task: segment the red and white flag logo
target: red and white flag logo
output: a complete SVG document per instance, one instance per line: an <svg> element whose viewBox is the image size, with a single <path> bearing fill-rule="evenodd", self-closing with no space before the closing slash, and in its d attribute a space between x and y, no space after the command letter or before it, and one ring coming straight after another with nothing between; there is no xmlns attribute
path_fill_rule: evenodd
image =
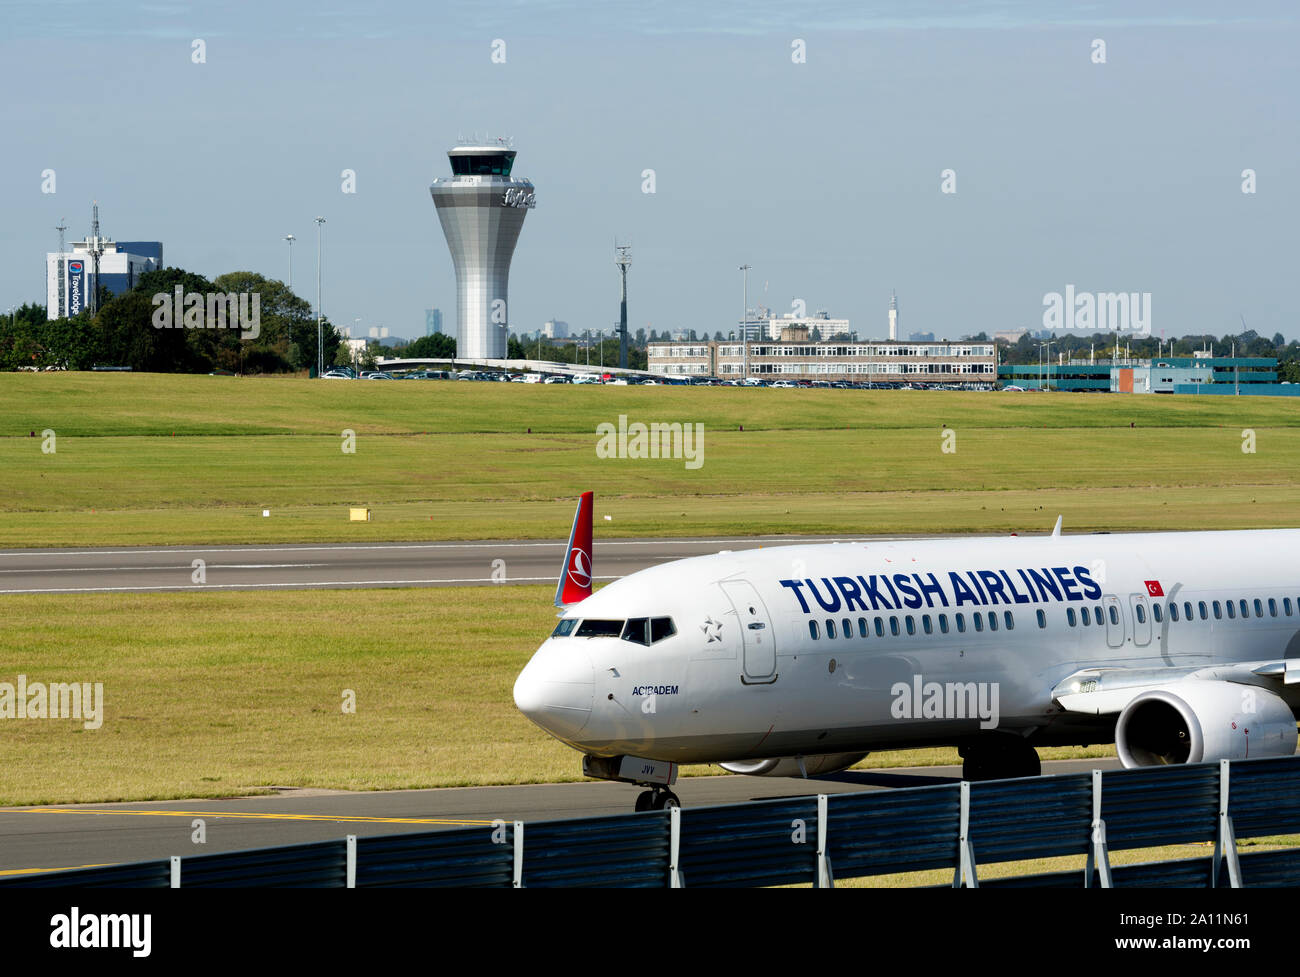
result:
<svg viewBox="0 0 1300 977"><path fill-rule="evenodd" d="M1164 595L1163 590L1159 582L1155 580L1149 580L1145 582L1149 597L1163 597Z"/></svg>

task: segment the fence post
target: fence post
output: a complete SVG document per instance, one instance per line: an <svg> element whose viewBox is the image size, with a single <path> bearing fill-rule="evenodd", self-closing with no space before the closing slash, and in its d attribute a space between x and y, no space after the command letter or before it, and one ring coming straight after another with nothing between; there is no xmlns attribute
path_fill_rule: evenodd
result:
<svg viewBox="0 0 1300 977"><path fill-rule="evenodd" d="M1094 869L1099 873L1101 888L1113 888L1109 863L1105 824L1101 816L1102 806L1102 771L1095 768L1092 772L1092 815L1089 847L1085 871L1084 888L1091 888Z"/></svg>
<svg viewBox="0 0 1300 977"><path fill-rule="evenodd" d="M1227 758L1220 760L1220 772L1218 826L1212 865L1211 880L1211 888L1217 888L1221 860L1227 860L1229 883L1230 888L1242 888L1242 881L1235 836L1235 829L1229 814L1230 762Z"/></svg>
<svg viewBox="0 0 1300 977"><path fill-rule="evenodd" d="M954 875L953 888L963 887L978 888L978 884L973 849L969 836L970 790L970 782L962 781L960 785L960 814L958 863Z"/></svg>
<svg viewBox="0 0 1300 977"><path fill-rule="evenodd" d="M516 820L513 824L513 888L524 888L523 881L524 830L524 822Z"/></svg>
<svg viewBox="0 0 1300 977"><path fill-rule="evenodd" d="M675 889L683 887L683 881L679 867L680 853L681 823L681 811L680 807L675 806L670 809L670 842L669 865L669 887Z"/></svg>
<svg viewBox="0 0 1300 977"><path fill-rule="evenodd" d="M345 887L351 889L356 887L357 849L357 836L352 834L346 836L346 880Z"/></svg>
<svg viewBox="0 0 1300 977"><path fill-rule="evenodd" d="M827 852L828 842L828 796L824 794L818 794L818 801L817 883L816 888L834 888L834 882L830 860Z"/></svg>
<svg viewBox="0 0 1300 977"><path fill-rule="evenodd" d="M181 888L181 856L171 856L170 861L170 888Z"/></svg>

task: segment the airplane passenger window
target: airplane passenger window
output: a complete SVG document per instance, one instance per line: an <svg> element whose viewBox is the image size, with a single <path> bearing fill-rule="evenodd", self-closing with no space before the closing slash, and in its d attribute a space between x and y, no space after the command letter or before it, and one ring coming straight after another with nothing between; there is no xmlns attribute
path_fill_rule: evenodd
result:
<svg viewBox="0 0 1300 977"><path fill-rule="evenodd" d="M1205 601L1198 601L1198 607L1199 615L1201 620L1208 620L1208 609Z"/></svg>
<svg viewBox="0 0 1300 977"><path fill-rule="evenodd" d="M983 620L982 615L977 612L972 615L975 632L983 632Z"/></svg>
<svg viewBox="0 0 1300 977"><path fill-rule="evenodd" d="M1092 623L1089 609L1083 606L1080 610L1082 624L1086 626Z"/></svg>
<svg viewBox="0 0 1300 977"><path fill-rule="evenodd" d="M1283 598L1283 605L1286 616L1292 616L1292 607L1290 597Z"/></svg>
<svg viewBox="0 0 1300 977"><path fill-rule="evenodd" d="M1178 603L1171 601L1169 604L1169 616L1171 621L1176 622L1179 620L1179 614Z"/></svg>
<svg viewBox="0 0 1300 977"><path fill-rule="evenodd" d="M867 618L861 617L858 620L858 624L860 637L865 638L869 637L869 630Z"/></svg>
<svg viewBox="0 0 1300 977"><path fill-rule="evenodd" d="M1275 598L1269 598L1268 602L1269 612L1271 617L1277 617L1277 603Z"/></svg>
<svg viewBox="0 0 1300 977"><path fill-rule="evenodd" d="M1212 601L1213 614L1216 620L1221 619L1222 615L1221 606L1219 600Z"/></svg>
<svg viewBox="0 0 1300 977"><path fill-rule="evenodd" d="M990 631L996 631L998 627L996 612L988 612L989 627Z"/></svg>
<svg viewBox="0 0 1300 977"><path fill-rule="evenodd" d="M897 616L890 616L890 631L893 636L899 636L900 632L899 621Z"/></svg>
<svg viewBox="0 0 1300 977"><path fill-rule="evenodd" d="M672 636L676 633L674 623L670 617L657 617L650 620L650 640L652 644L659 641Z"/></svg>
<svg viewBox="0 0 1300 977"><path fill-rule="evenodd" d="M916 632L915 622L912 615L907 615L905 618L905 622L906 630L908 635L914 635Z"/></svg>
<svg viewBox="0 0 1300 977"><path fill-rule="evenodd" d="M1117 608L1113 604L1109 608L1109 615L1111 624L1116 625L1120 624L1119 617Z"/></svg>
<svg viewBox="0 0 1300 977"><path fill-rule="evenodd" d="M842 634L844 638L849 639L852 637L852 626L850 618L844 618L842 621Z"/></svg>
<svg viewBox="0 0 1300 977"><path fill-rule="evenodd" d="M1163 612L1162 605L1158 603L1152 604L1152 611L1154 619L1156 623L1162 623L1163 619Z"/></svg>
<svg viewBox="0 0 1300 977"><path fill-rule="evenodd" d="M818 622L814 620L810 620L808 621L810 637L814 640L819 640Z"/></svg>
<svg viewBox="0 0 1300 977"><path fill-rule="evenodd" d="M552 633L552 637L562 637L570 635L578 623L578 619L566 618L559 621Z"/></svg>
<svg viewBox="0 0 1300 977"><path fill-rule="evenodd" d="M1094 609L1095 624L1099 626L1104 624L1102 607L1098 605Z"/></svg>
<svg viewBox="0 0 1300 977"><path fill-rule="evenodd" d="M1256 617L1263 617L1262 601L1256 597L1253 602Z"/></svg>
<svg viewBox="0 0 1300 977"><path fill-rule="evenodd" d="M836 638L836 630L835 621L832 619L826 619L826 629L827 637L831 639Z"/></svg>
<svg viewBox="0 0 1300 977"><path fill-rule="evenodd" d="M585 619L578 628L575 637L618 637L622 633L625 621L621 620L607 620Z"/></svg>
<svg viewBox="0 0 1300 977"><path fill-rule="evenodd" d="M1136 619L1139 624L1145 623L1146 619L1145 611L1143 605L1139 603L1135 605L1135 613Z"/></svg>
<svg viewBox="0 0 1300 977"><path fill-rule="evenodd" d="M622 640L644 645L650 644L648 636L649 619L645 618L628 619L621 636Z"/></svg>
<svg viewBox="0 0 1300 977"><path fill-rule="evenodd" d="M1014 629L1014 619L1011 612L1009 610L1004 612L1004 620L1005 626L1008 631Z"/></svg>
<svg viewBox="0 0 1300 977"><path fill-rule="evenodd" d="M878 616L874 620L876 637L884 637L884 630L883 619Z"/></svg>
<svg viewBox="0 0 1300 977"><path fill-rule="evenodd" d="M965 633L966 629L965 619L963 613L958 613L955 615L956 621L956 625L958 633Z"/></svg>
<svg viewBox="0 0 1300 977"><path fill-rule="evenodd" d="M1194 621L1194 614L1191 602L1189 601L1184 601L1183 606L1185 618L1188 622Z"/></svg>
<svg viewBox="0 0 1300 977"><path fill-rule="evenodd" d="M1240 616L1244 619L1249 617L1250 613L1247 601L1244 599L1239 599Z"/></svg>
<svg viewBox="0 0 1300 977"><path fill-rule="evenodd" d="M928 635L933 633L932 618L928 614L922 616L922 624L924 633Z"/></svg>
<svg viewBox="0 0 1300 977"><path fill-rule="evenodd" d="M1235 604L1231 599L1226 602L1226 611L1229 619L1235 619L1236 615L1235 610Z"/></svg>
<svg viewBox="0 0 1300 977"><path fill-rule="evenodd" d="M946 614L940 614L938 617L940 632L944 634L949 633L949 626L947 616Z"/></svg>

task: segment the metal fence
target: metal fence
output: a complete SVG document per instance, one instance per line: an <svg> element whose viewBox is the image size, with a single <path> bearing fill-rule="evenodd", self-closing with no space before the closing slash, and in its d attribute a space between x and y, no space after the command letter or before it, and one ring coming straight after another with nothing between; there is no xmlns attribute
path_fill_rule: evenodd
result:
<svg viewBox="0 0 1300 977"><path fill-rule="evenodd" d="M983 883L995 887L1300 886L1300 848L1239 855L1237 839L1300 832L1300 758L1296 757L1075 774L769 800L721 806L530 823L498 821L492 825L214 854L0 879L0 886L35 887L671 887L744 887L801 884L830 887L840 879L939 869L951 871L953 887L978 887L980 869L998 863L1065 856L1085 857L1084 869L1000 878ZM1109 852L1197 842L1214 845L1211 856L1111 868Z"/></svg>

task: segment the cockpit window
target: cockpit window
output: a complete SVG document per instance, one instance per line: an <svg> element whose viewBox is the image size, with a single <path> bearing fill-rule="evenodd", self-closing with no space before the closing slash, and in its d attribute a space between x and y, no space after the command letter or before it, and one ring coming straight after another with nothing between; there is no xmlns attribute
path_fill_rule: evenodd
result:
<svg viewBox="0 0 1300 977"><path fill-rule="evenodd" d="M578 628L575 637L619 637L623 630L625 622L621 620L584 619Z"/></svg>
<svg viewBox="0 0 1300 977"><path fill-rule="evenodd" d="M628 641L643 645L649 645L648 631L649 619L645 618L628 619L621 636L623 641Z"/></svg>
<svg viewBox="0 0 1300 977"><path fill-rule="evenodd" d="M560 619L552 633L552 637L564 637L570 635L578 623L578 619Z"/></svg>
<svg viewBox="0 0 1300 977"><path fill-rule="evenodd" d="M659 617L650 619L650 640L652 644L673 635L676 633L672 619L668 617Z"/></svg>

